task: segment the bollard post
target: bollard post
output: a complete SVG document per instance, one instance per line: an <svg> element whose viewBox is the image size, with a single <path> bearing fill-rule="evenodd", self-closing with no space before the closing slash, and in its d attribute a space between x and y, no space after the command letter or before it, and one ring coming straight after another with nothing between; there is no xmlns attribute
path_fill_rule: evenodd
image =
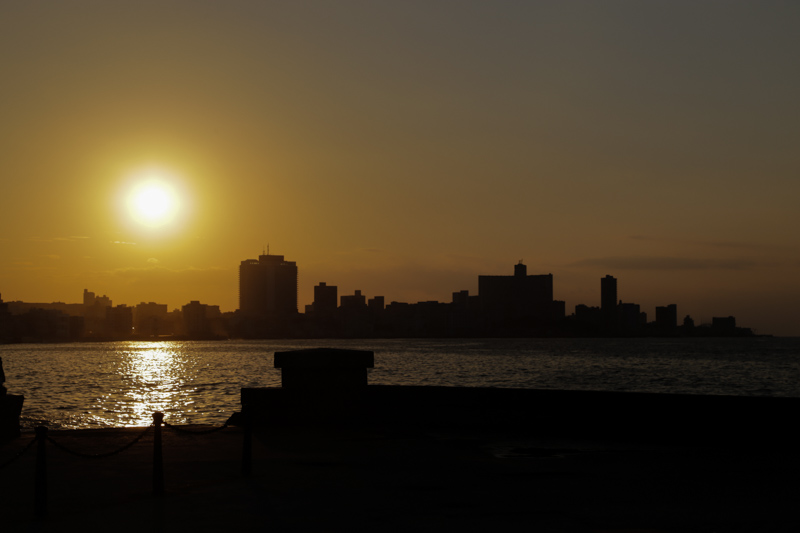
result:
<svg viewBox="0 0 800 533"><path fill-rule="evenodd" d="M47 476L46 451L47 427L43 426L36 426L35 431L37 441L37 455L35 473L35 491L34 512L36 517L44 517L47 512Z"/></svg>
<svg viewBox="0 0 800 533"><path fill-rule="evenodd" d="M244 427L243 436L242 459L242 465L241 472L243 477L250 477L252 470L252 422L249 410L243 408Z"/></svg>
<svg viewBox="0 0 800 533"><path fill-rule="evenodd" d="M164 492L163 465L162 444L162 426L164 414L159 412L153 412L154 430L153 471L152 488L154 496L162 496Z"/></svg>

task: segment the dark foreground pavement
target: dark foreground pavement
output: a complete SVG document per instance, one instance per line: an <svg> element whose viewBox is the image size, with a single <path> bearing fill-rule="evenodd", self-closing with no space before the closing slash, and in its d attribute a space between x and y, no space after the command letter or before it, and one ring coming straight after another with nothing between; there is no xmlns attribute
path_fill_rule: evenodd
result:
<svg viewBox="0 0 800 533"><path fill-rule="evenodd" d="M409 531L668 532L800 532L800 461L795 450L771 442L723 445L685 439L664 444L605 438L560 437L528 431L495 431L383 425L369 428L325 427L265 427L256 431L253 443L253 471L249 479L240 475L243 429L231 428L208 435L189 436L165 428L163 445L165 494L159 498L152 496L153 431L125 452L104 459L83 459L47 445L49 493L47 517L34 519L35 448L0 471L1 531L369 531ZM107 452L133 439L141 428L51 432L51 436L66 447L89 453ZM34 438L25 433L21 438L0 447L1 464Z"/></svg>

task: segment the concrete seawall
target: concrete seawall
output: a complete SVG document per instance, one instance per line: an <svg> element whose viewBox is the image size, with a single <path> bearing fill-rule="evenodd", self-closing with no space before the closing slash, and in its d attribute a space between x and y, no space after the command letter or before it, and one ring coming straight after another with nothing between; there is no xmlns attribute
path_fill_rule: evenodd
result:
<svg viewBox="0 0 800 533"><path fill-rule="evenodd" d="M557 435L568 437L619 438L671 442L691 440L738 445L796 445L798 441L791 424L800 411L800 398L681 395L623 392L527 389L511 389L372 385L356 391L324 391L317 393L277 388L242 389L242 402L260 423L294 424L311 421L335 423L342 421L368 425L395 424L426 429L440 427Z"/></svg>
<svg viewBox="0 0 800 533"><path fill-rule="evenodd" d="M356 391L309 391L278 388L241 390L246 407L259 423L252 431L252 475L243 478L240 468L247 431L237 427L199 436L165 430L163 444L165 495L156 498L150 493L155 441L152 430L125 452L94 461L64 453L48 443L49 505L46 519L32 516L37 454L30 451L3 470L4 531L184 531L258 530L291 531L524 531L554 532L643 531L706 533L714 531L770 531L786 533L800 530L797 509L800 468L794 437L789 437L786 420L798 408L797 398L750 398L543 390L366 386ZM131 441L143 428L121 428L102 430L54 431L51 436L65 447L89 453L107 452ZM28 435L0 446L0 461L12 458L28 445ZM736 446L728 451L718 444Z"/></svg>

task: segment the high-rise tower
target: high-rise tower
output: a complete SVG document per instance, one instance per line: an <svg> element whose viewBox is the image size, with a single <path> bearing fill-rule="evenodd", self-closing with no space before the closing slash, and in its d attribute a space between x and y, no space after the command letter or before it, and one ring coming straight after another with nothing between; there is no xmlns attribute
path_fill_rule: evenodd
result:
<svg viewBox="0 0 800 533"><path fill-rule="evenodd" d="M297 290L298 270L295 262L286 261L282 255L271 255L267 254L259 256L258 260L247 259L241 262L239 272L239 310L244 317L273 318L287 318L297 314Z"/></svg>
<svg viewBox="0 0 800 533"><path fill-rule="evenodd" d="M617 299L617 279L607 274L604 278L601 278L601 310L603 314L609 315L613 315L616 309L618 300Z"/></svg>

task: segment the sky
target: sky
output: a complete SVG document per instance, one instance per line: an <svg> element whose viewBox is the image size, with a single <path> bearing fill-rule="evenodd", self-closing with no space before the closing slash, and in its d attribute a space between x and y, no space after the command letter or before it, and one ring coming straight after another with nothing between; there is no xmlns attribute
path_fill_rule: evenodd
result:
<svg viewBox="0 0 800 533"><path fill-rule="evenodd" d="M115 305L154 301L178 308L193 299L233 312L238 306L238 265L266 249L298 263L300 311L313 300L313 286L323 281L339 287L339 294L385 295L386 301L449 301L456 290L477 294L479 274L510 275L520 259L532 274L554 274L554 298L565 301L569 314L576 304L600 305L600 277L617 276L619 299L640 304L653 320L655 305L678 304L679 320L690 314L698 324L729 315L760 333L800 336L800 61L800 6L797 2L677 1L235 1L30 1L0 3L0 293L4 300L80 302L84 288L110 297ZM179 204L163 224L142 224L128 206L134 187L153 178L168 186Z"/></svg>

